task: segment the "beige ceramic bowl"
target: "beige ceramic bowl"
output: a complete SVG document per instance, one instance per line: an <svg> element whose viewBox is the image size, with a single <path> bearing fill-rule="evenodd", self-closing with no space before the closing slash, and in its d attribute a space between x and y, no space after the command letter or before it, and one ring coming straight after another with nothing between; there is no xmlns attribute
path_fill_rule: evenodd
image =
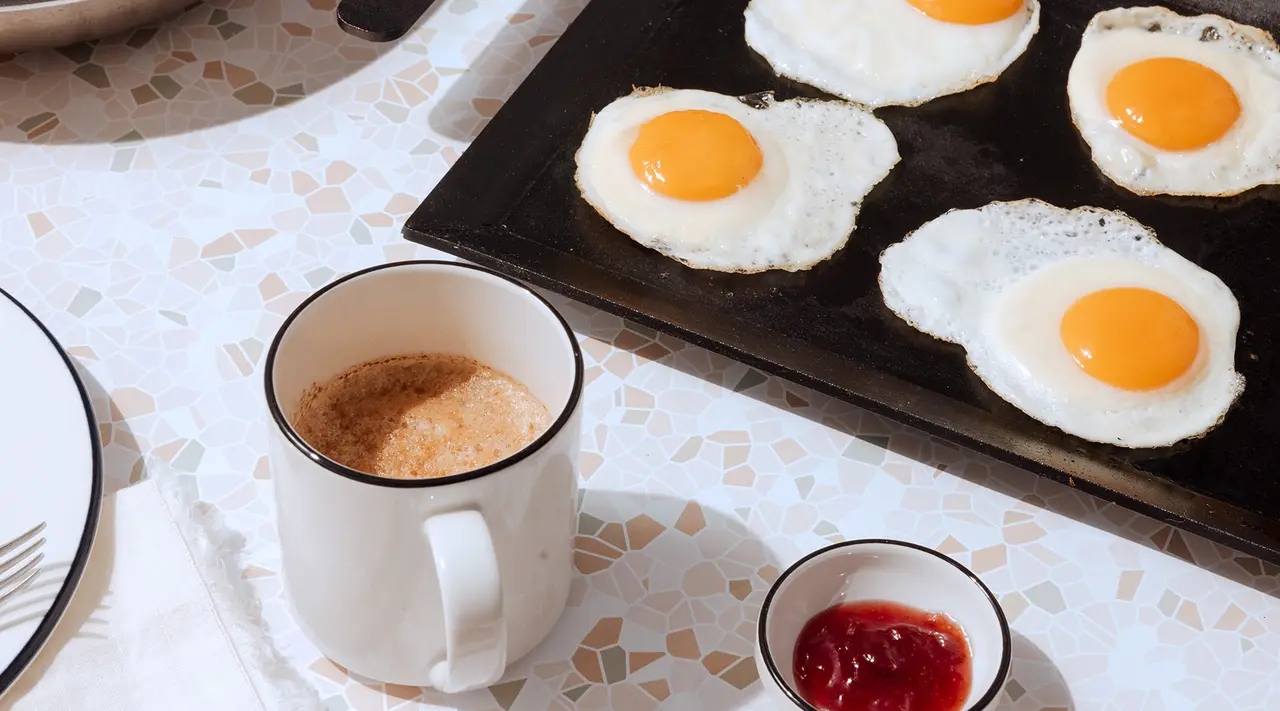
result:
<svg viewBox="0 0 1280 711"><path fill-rule="evenodd" d="M19 4L0 4L0 53L14 53L37 49L64 46L78 42L104 37L175 14L189 4L192 0L48 0Z"/></svg>

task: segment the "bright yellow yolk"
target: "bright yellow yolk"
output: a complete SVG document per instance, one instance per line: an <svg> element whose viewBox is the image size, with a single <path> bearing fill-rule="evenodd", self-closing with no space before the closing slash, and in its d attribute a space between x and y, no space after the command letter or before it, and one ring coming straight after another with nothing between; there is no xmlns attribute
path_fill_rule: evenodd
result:
<svg viewBox="0 0 1280 711"><path fill-rule="evenodd" d="M1239 100L1230 83L1215 71L1199 63L1175 57L1151 58L1131 65L1116 73L1107 87L1106 98L1110 112L1129 133L1155 147L1172 151L1196 150L1207 146L1223 137L1239 118L1241 111Z"/></svg>
<svg viewBox="0 0 1280 711"><path fill-rule="evenodd" d="M1123 287L1106 289L1083 296L1066 311L1061 323L1061 338L1068 351L1083 370L1094 378L1118 388L1136 391L1157 389L1175 381L1192 367L1199 351L1199 330L1195 321L1180 304L1163 294L1143 288Z"/></svg>
<svg viewBox="0 0 1280 711"><path fill-rule="evenodd" d="M997 22L1013 16L1023 5L1023 0L906 0L912 5L930 17L943 22L970 25L979 25Z"/></svg>
<svg viewBox="0 0 1280 711"><path fill-rule="evenodd" d="M764 160L755 139L738 121L724 114L703 110L681 110L660 115L643 124L629 154L631 165L635 175L658 193L672 198L689 201L707 201L725 198L742 189L758 174Z"/></svg>

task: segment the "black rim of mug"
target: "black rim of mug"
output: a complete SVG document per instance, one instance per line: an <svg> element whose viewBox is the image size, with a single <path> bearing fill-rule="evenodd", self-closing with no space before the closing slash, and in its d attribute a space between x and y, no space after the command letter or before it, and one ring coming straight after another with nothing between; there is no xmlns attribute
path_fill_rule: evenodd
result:
<svg viewBox="0 0 1280 711"><path fill-rule="evenodd" d="M313 462L332 472L361 483L389 488L424 488L454 484L477 479L506 469L537 452L555 437L570 420L578 406L583 386L584 368L580 347L574 333L560 313L546 299L526 285L489 269L469 264L439 260L409 260L379 265L354 272L324 286L301 303L282 324L270 346L264 368L264 382L267 405L274 423L294 447ZM297 317L315 301L347 282L378 271L415 266L434 266L475 271L501 280L532 296L552 314L563 329L571 348L574 362L574 379L568 399L555 421L535 440L510 456L480 468L446 476L418 479L396 479L380 477L353 469L328 458L305 441L295 430L284 415L276 395L273 376L277 354L283 338Z"/></svg>

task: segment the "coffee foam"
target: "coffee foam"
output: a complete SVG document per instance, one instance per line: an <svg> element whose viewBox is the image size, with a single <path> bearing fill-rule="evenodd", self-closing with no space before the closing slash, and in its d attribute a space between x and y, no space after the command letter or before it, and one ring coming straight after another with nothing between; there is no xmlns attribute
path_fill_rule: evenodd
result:
<svg viewBox="0 0 1280 711"><path fill-rule="evenodd" d="M523 384L504 373L466 357L426 354L384 358L358 365L325 382L314 384L303 394L292 423L299 436L325 456L352 469L387 478L420 479L468 472L507 458L533 441L548 427L551 419L546 407Z"/></svg>

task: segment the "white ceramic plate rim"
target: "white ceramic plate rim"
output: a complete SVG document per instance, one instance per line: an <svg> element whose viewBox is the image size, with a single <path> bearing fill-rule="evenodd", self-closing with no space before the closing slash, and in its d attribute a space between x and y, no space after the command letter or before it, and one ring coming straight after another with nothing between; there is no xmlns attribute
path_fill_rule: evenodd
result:
<svg viewBox="0 0 1280 711"><path fill-rule="evenodd" d="M79 529L78 543L61 586L28 639L21 646L15 654L0 656L0 698L7 691L32 661L50 636L72 598L88 559L97 528L102 497L103 481L102 455L96 421L89 396L68 355L46 327L26 307L4 290L0 288L0 309L8 310L10 304L34 325L61 358L62 364L80 399L79 405L85 419L85 434L91 455L91 470L83 474L90 488L86 507L65 510L61 515L51 514L45 517L48 525L45 536L52 536L53 526L66 526L72 530ZM0 333L0 349L12 348L26 338L11 339ZM6 538L18 535L20 530L9 531L5 529L0 535Z"/></svg>

